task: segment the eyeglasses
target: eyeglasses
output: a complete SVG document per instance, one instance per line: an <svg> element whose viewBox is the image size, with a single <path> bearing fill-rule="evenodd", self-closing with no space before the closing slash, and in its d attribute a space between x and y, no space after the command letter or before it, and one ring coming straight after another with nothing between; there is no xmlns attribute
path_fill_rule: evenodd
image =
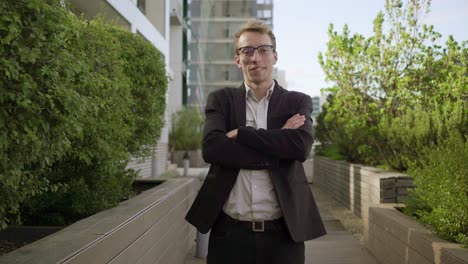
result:
<svg viewBox="0 0 468 264"><path fill-rule="evenodd" d="M268 56L272 53L273 49L273 46L271 45L261 45L257 47L253 47L249 46L239 48L238 51L240 54L244 56L249 57L253 56L256 49L258 51L259 55L264 56Z"/></svg>

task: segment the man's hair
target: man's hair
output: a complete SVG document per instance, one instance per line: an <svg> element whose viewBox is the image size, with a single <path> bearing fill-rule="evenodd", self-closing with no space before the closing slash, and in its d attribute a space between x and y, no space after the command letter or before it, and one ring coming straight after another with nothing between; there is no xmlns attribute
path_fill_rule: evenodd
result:
<svg viewBox="0 0 468 264"><path fill-rule="evenodd" d="M236 32L234 40L234 50L236 55L239 55L238 46L238 42L241 35L246 32L255 32L263 34L267 34L270 38L272 42L273 50L276 51L276 40L275 36L272 31L271 28L259 20L251 20L253 21L249 21L240 27L238 31Z"/></svg>

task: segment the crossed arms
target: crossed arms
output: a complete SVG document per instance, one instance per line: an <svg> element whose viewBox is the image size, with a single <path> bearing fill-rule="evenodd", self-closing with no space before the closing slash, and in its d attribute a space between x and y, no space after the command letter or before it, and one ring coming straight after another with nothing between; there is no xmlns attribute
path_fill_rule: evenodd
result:
<svg viewBox="0 0 468 264"><path fill-rule="evenodd" d="M234 168L249 169L270 169L277 168L281 161L294 160L303 161L307 158L313 141L312 132L312 123L310 118L310 114L312 109L312 103L310 97L303 95L295 102L294 109L298 112L289 118L281 128L265 130L266 129L256 129L252 127L243 126L227 132L226 122L228 113L224 113L221 102L216 93L211 93L208 98L206 106L206 116L203 141L203 157L206 162Z"/></svg>

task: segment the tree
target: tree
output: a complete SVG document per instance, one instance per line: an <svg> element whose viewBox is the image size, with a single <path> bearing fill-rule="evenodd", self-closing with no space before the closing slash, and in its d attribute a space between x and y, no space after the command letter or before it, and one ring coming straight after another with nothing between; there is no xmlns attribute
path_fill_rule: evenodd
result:
<svg viewBox="0 0 468 264"><path fill-rule="evenodd" d="M327 135L349 160L374 165L386 164L387 167L399 170L406 170L410 161L417 160L421 147L429 145L435 145L451 131L455 130L466 133L468 128L467 115L467 63L468 53L465 41L460 45L450 37L444 49L436 44L441 35L434 31L433 27L422 24L421 19L429 10L430 0L413 0L409 1L387 0L385 6L385 13L380 12L374 20L374 34L368 38L358 34L351 35L346 24L341 34L337 33L331 24L328 32L330 40L327 45L327 52L319 54L319 61L326 74L327 78L337 86L327 91L333 95L333 102L328 105L324 120L341 132Z"/></svg>
<svg viewBox="0 0 468 264"><path fill-rule="evenodd" d="M164 63L157 49L141 37L113 26L101 19L86 21L75 16L62 7L58 0L8 0L0 2L0 55L0 187L0 229L21 220L21 207L29 219L34 219L30 212L38 212L48 221L66 223L115 205L131 191L131 182L136 173L125 169L130 154L145 154L145 146L153 143L158 139L163 123L167 82Z"/></svg>

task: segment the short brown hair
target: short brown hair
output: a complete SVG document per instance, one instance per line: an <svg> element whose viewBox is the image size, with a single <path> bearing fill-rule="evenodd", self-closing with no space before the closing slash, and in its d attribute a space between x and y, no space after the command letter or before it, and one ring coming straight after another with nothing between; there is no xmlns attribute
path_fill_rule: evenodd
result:
<svg viewBox="0 0 468 264"><path fill-rule="evenodd" d="M234 40L234 50L236 55L240 54L239 53L238 48L238 42L241 35L246 32L255 32L263 34L267 34L270 38L272 42L273 50L276 51L276 40L275 36L272 31L271 28L259 20L251 20L253 21L249 21L240 27L238 31L236 32Z"/></svg>

